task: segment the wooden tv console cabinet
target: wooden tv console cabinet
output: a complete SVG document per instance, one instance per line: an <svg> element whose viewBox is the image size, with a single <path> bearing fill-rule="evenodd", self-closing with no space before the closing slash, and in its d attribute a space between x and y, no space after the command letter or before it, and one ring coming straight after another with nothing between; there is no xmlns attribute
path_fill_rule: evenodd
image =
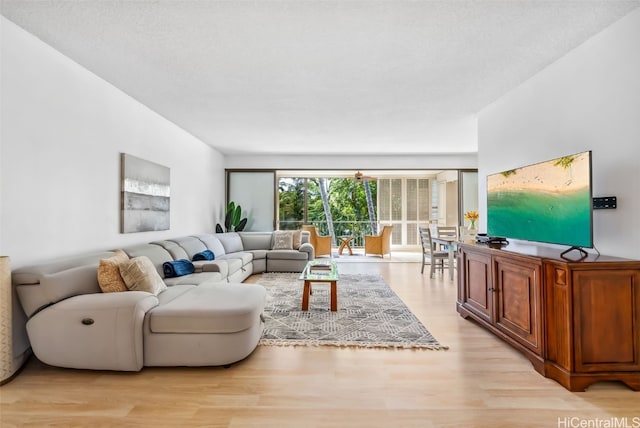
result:
<svg viewBox="0 0 640 428"><path fill-rule="evenodd" d="M470 243L460 243L458 247L458 293L457 310L463 318L471 318L524 354L539 373L558 382L570 391L582 391L596 381L621 381L635 391L640 390L640 262L613 257L590 255L585 260L573 261L560 258L560 250L534 245L510 245L499 247ZM574 251L566 256L580 256Z"/></svg>

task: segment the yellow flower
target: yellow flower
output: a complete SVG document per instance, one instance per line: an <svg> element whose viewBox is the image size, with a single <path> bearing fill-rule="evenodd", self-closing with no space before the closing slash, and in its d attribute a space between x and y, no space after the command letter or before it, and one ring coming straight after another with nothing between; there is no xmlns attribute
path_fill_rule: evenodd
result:
<svg viewBox="0 0 640 428"><path fill-rule="evenodd" d="M479 215L477 211L470 211L464 214L464 216L465 220L469 221L470 225L469 228L471 229L475 229L476 225L476 221L479 219Z"/></svg>
<svg viewBox="0 0 640 428"><path fill-rule="evenodd" d="M465 221L466 220L468 220L472 222L473 223L479 219L479 215L477 211L470 211L464 214Z"/></svg>

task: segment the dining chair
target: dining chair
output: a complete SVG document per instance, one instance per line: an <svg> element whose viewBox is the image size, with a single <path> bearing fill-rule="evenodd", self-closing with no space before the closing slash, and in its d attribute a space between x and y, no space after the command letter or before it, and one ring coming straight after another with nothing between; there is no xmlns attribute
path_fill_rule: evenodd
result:
<svg viewBox="0 0 640 428"><path fill-rule="evenodd" d="M427 259L429 259L430 269L430 278L433 278L436 269L438 266L444 275L444 266L445 260L448 260L448 251L437 250L433 241L430 228L426 227L419 227L422 249L422 260L421 273L424 273L424 267L427 263Z"/></svg>
<svg viewBox="0 0 640 428"><path fill-rule="evenodd" d="M458 239L458 228L455 226L437 226L437 229L438 237L451 237L457 239Z"/></svg>
<svg viewBox="0 0 640 428"><path fill-rule="evenodd" d="M453 238L454 240L458 240L458 228L455 226L442 226L438 225L436 228L437 233L437 237L444 238ZM442 250L447 250L449 245L442 244L440 246Z"/></svg>

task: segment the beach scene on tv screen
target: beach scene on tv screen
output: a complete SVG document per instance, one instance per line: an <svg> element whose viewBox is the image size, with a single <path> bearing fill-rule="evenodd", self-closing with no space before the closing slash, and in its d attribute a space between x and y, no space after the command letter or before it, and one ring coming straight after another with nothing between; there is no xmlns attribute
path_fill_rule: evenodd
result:
<svg viewBox="0 0 640 428"><path fill-rule="evenodd" d="M591 203L590 152L584 152L487 176L487 194L488 234L494 236L583 247L591 247Z"/></svg>

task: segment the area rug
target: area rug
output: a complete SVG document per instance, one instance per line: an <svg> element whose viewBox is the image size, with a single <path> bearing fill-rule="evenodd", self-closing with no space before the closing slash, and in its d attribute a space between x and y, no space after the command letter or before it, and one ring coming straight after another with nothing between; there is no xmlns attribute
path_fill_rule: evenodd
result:
<svg viewBox="0 0 640 428"><path fill-rule="evenodd" d="M301 311L301 305L303 282L298 279L299 274L274 273L264 273L257 282L265 287L268 294L265 312L265 328L259 344L264 345L295 346L313 346L324 345L346 347L391 348L449 349L436 340L379 275L363 275L341 274L338 283L338 311L330 312L330 284L312 283L313 293L310 298L309 311Z"/></svg>

